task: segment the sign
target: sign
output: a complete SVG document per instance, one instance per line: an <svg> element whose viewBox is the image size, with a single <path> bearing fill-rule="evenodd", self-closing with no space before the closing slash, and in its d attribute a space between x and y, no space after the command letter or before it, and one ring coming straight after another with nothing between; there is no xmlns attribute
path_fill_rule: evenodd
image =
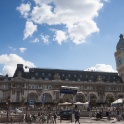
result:
<svg viewBox="0 0 124 124"><path fill-rule="evenodd" d="M62 93L67 94L71 94L75 95L77 92L77 90L71 89L60 89L60 95Z"/></svg>
<svg viewBox="0 0 124 124"><path fill-rule="evenodd" d="M77 93L78 87L73 87L65 86L61 86L60 93L61 94L62 93L67 94L71 94L75 95Z"/></svg>

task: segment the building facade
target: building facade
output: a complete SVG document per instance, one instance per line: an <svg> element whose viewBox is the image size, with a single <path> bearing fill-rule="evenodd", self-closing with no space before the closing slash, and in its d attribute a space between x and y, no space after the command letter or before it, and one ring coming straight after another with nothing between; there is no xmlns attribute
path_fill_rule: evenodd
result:
<svg viewBox="0 0 124 124"><path fill-rule="evenodd" d="M110 103L119 98L124 98L124 82L123 84L124 78L124 39L122 34L121 33L120 37L115 54L116 65L118 73L104 72L87 71L79 70L66 70L56 69L34 68L29 68L29 72L25 72L23 64L17 64L17 67L13 76L14 77L2 76L0 78L0 104L8 102L8 98L10 98L10 103L20 103L18 104L25 103L31 103L29 102L38 103L49 103L49 104L62 102L66 101L68 102L72 102L74 97L74 102L78 101L82 102L91 101L93 105L100 104L106 104L110 105ZM60 94L60 90L61 86L75 87L79 88L76 95L75 96L73 96L69 94Z"/></svg>

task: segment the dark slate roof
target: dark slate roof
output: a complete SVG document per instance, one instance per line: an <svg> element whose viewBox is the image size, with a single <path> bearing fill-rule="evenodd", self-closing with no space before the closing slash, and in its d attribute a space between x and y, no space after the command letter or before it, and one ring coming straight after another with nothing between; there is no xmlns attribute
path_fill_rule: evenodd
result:
<svg viewBox="0 0 124 124"><path fill-rule="evenodd" d="M50 80L54 80L56 78L60 78L60 80L78 81L83 81L94 82L102 80L104 82L108 82L112 83L114 82L121 83L123 82L121 78L118 75L118 73L104 72L87 71L75 70L66 70L56 69L52 69L36 68L31 68L30 67L29 72L24 72L23 65L18 63L17 68L13 77L17 77L19 72L21 72L21 76L24 78L35 79Z"/></svg>

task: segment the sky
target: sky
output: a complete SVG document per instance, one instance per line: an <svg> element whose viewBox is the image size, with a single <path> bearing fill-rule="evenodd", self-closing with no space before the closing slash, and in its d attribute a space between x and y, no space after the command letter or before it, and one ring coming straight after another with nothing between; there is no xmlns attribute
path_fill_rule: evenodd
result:
<svg viewBox="0 0 124 124"><path fill-rule="evenodd" d="M0 0L0 64L0 75L6 75L13 76L18 63L31 68L35 67L38 68L63 69L66 70L82 70L95 71L116 72L116 66L114 54L116 51L116 46L119 40L119 35L124 33L124 18L123 14L124 10L124 0L11 0L13 1L5 0Z"/></svg>

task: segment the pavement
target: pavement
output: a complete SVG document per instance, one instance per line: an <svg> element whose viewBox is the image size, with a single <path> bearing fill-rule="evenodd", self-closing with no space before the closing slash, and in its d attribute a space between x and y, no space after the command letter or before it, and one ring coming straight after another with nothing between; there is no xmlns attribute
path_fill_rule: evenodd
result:
<svg viewBox="0 0 124 124"><path fill-rule="evenodd" d="M95 120L97 119L94 117L91 118L87 117L81 117L80 120L80 124L124 124L124 121L118 121L114 118L113 118L110 120L106 119L108 118L103 118L99 120ZM58 117L57 122L56 124L77 124L79 123L72 122L69 120L62 120L61 123ZM19 123L7 123L10 124L28 124L23 122L24 123L20 122L22 123L17 122ZM30 123L33 124L43 124L41 123ZM46 124L54 124L52 123L43 123ZM2 124L1 122L0 124Z"/></svg>
<svg viewBox="0 0 124 124"><path fill-rule="evenodd" d="M103 118L99 120L95 120L97 119L93 117L91 118L87 117L84 117L80 118L80 124L124 124L124 121L117 121L117 119L113 118L110 120L106 119L108 118ZM61 123L60 120L57 120L57 124L79 124L74 122L71 123L70 120L63 120Z"/></svg>
<svg viewBox="0 0 124 124"><path fill-rule="evenodd" d="M80 124L124 124L124 121L117 121L117 119L115 118L111 118L113 119L109 120L105 117L101 119L97 120L96 119L95 117L90 118L88 117L81 117L80 119ZM57 118L57 123L55 124L79 124L79 123L71 122L71 120L62 120L61 122L59 118ZM19 123L15 122L17 123L7 123L10 124L28 124L25 122L19 122L21 123L17 122ZM52 123L30 123L33 124L54 124ZM4 123L0 123L1 124L6 124Z"/></svg>

